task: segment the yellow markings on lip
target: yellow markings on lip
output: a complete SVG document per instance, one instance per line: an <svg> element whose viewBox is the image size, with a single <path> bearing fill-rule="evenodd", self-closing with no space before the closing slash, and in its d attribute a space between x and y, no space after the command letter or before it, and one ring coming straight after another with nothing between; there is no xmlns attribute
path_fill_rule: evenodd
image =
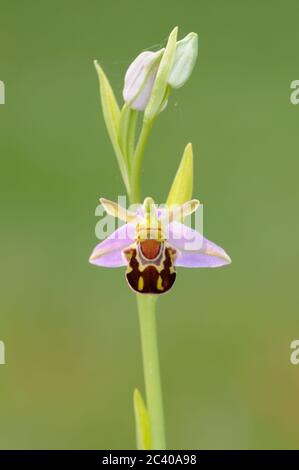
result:
<svg viewBox="0 0 299 470"><path fill-rule="evenodd" d="M157 288L159 291L163 291L164 289L163 285L162 284L163 280L162 282L162 278L160 274L157 281Z"/></svg>
<svg viewBox="0 0 299 470"><path fill-rule="evenodd" d="M136 224L135 233L135 240L140 241L148 239L155 239L158 241L164 241L166 238L163 229L164 228L160 222L161 221L159 221L150 223L146 220Z"/></svg>
<svg viewBox="0 0 299 470"><path fill-rule="evenodd" d="M141 291L143 290L144 286L144 281L142 276L139 276L138 283L138 290Z"/></svg>

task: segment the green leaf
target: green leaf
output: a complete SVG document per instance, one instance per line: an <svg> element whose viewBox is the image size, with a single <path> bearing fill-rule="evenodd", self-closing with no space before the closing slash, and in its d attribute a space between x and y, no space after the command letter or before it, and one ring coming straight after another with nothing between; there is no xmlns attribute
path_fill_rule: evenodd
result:
<svg viewBox="0 0 299 470"><path fill-rule="evenodd" d="M161 110L165 96L168 83L169 76L174 62L176 50L176 44L178 29L179 28L175 27L170 34L165 50L160 63L155 81L153 87L150 99L145 110L144 119L145 121L154 119Z"/></svg>
<svg viewBox="0 0 299 470"><path fill-rule="evenodd" d="M119 166L126 189L130 194L130 189L128 167L126 159L120 147L118 138L119 134L120 110L116 100L111 86L103 70L96 60L94 63L98 76L100 85L100 91L103 115L107 130L118 161Z"/></svg>
<svg viewBox="0 0 299 470"><path fill-rule="evenodd" d="M176 204L183 204L188 201L192 199L193 185L193 154L192 145L190 142L185 148L184 153L170 190L167 200L167 205L170 206Z"/></svg>
<svg viewBox="0 0 299 470"><path fill-rule="evenodd" d="M135 388L133 398L136 430L137 450L151 450L151 437L149 417L148 413L141 395L138 389Z"/></svg>

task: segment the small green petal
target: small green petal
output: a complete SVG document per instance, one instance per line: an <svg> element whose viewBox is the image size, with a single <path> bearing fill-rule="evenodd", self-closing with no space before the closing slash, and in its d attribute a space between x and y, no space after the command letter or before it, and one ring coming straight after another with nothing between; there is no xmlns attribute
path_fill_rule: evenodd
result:
<svg viewBox="0 0 299 470"><path fill-rule="evenodd" d="M171 187L167 200L167 204L168 206L180 204L183 204L188 201L192 198L193 186L193 154L192 145L190 142L186 147L178 169Z"/></svg>
<svg viewBox="0 0 299 470"><path fill-rule="evenodd" d="M137 450L151 450L151 439L150 428L149 415L141 395L138 389L135 389L133 398L134 404L134 409L136 430Z"/></svg>
<svg viewBox="0 0 299 470"><path fill-rule="evenodd" d="M120 169L127 191L130 192L130 188L127 161L121 150L118 139L120 116L120 110L116 100L111 86L103 70L96 60L94 63L98 75L100 86L100 91L103 115L107 130L119 164Z"/></svg>
<svg viewBox="0 0 299 470"><path fill-rule="evenodd" d="M151 120L155 118L159 113L164 103L170 73L174 62L176 50L176 44L178 29L176 26L170 34L165 50L160 63L155 81L153 87L150 99L148 104L145 110L144 120Z"/></svg>

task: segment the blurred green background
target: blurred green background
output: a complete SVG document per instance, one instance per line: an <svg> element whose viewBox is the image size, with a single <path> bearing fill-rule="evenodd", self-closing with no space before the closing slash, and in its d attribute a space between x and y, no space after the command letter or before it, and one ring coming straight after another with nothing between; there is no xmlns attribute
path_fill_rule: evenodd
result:
<svg viewBox="0 0 299 470"><path fill-rule="evenodd" d="M0 78L6 84L6 104L0 107L1 197L1 259L0 338L6 345L7 365L0 366L0 448L123 449L135 447L132 396L134 386L144 390L135 298L126 286L123 269L107 270L88 265L88 257L97 240L93 231L97 220L94 214L100 195L114 200L124 190L100 111L98 83L92 60L100 60L120 100L125 69L141 50L161 47L174 25L180 25L180 37L195 30L200 36L199 62L184 89L173 92L168 106L157 122L147 152L143 175L143 192L163 203L186 143L192 140L195 153L195 194L205 205L204 221L205 235L226 249L234 261L230 267L216 270L180 270L175 289L159 302L158 323L168 448L286 448L299 447L299 366L290 365L290 342L299 337L298 299L298 138L299 106L290 105L290 82L298 78L298 0L274 1L141 1L18 1L0 0Z"/></svg>

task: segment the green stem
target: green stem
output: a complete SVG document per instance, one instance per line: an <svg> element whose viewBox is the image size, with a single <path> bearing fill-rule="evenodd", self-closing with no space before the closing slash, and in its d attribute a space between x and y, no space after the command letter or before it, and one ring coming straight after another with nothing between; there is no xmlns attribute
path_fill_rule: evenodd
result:
<svg viewBox="0 0 299 470"><path fill-rule="evenodd" d="M165 438L163 408L159 364L155 310L156 302L156 297L151 295L141 294L137 294L137 301L140 327L142 351L146 396L146 405L150 422L151 448L157 450L162 450L166 449ZM132 159L131 176L131 189L130 200L131 204L141 203L141 196L140 185L142 162L146 144L154 121L143 121L142 127L133 157L130 151L129 152Z"/></svg>
<svg viewBox="0 0 299 470"><path fill-rule="evenodd" d="M135 204L136 203L140 202L141 196L140 186L141 174L142 163L145 147L148 140L151 129L153 124L153 120L149 121L143 121L143 125L140 134L136 148L133 159L132 173L131 182L131 203Z"/></svg>
<svg viewBox="0 0 299 470"><path fill-rule="evenodd" d="M166 448L165 439L162 394L160 378L159 362L156 325L155 310L156 300L155 296L149 295L138 295L137 298L141 337L143 362L146 394L146 400L150 421L152 450L162 450Z"/></svg>

